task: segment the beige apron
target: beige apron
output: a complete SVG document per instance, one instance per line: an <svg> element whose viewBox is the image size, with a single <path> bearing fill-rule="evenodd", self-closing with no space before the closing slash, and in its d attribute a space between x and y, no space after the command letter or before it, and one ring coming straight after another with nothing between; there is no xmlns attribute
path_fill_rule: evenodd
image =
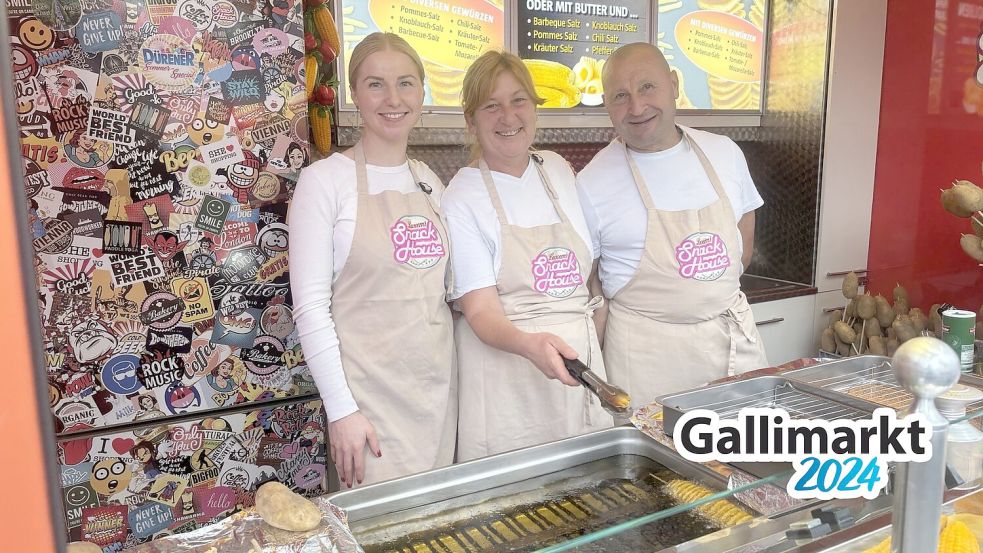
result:
<svg viewBox="0 0 983 553"><path fill-rule="evenodd" d="M429 195L419 191L405 194L390 190L369 196L364 153L360 142L354 147L358 196L356 224L350 254L333 288L332 309L346 379L361 413L374 425L383 457L377 458L366 448L364 485L448 465L453 461L457 413L457 400L451 313L445 301L445 272L448 267L448 243L445 227ZM413 166L418 162L409 160L413 180L424 186Z"/></svg>
<svg viewBox="0 0 983 553"><path fill-rule="evenodd" d="M526 358L485 345L476 335L463 317L454 324L460 372L460 411L457 461L463 461L581 434L611 426L614 420L600 407L598 400L581 387L571 387L547 378ZM559 206L556 193L541 165L533 161L560 221L554 224L525 228L510 224L488 167L482 158L479 168L501 226L502 262L497 281L497 289L506 317L520 330L531 333L548 332L560 337L579 353L579 358L601 377L605 377L603 360L592 320L593 311L603 302L601 298L590 299L586 284L591 258L589 250Z"/></svg>
<svg viewBox="0 0 983 553"><path fill-rule="evenodd" d="M769 365L746 298L739 288L739 237L730 202L717 174L696 142L680 130L699 160L718 197L715 202L698 210L664 211L654 208L648 188L633 159L625 148L625 154L642 201L647 211L647 226L642 259L632 279L611 298L605 333L604 356L610 379L631 394L633 409L649 403L657 396L701 386L712 380Z"/></svg>

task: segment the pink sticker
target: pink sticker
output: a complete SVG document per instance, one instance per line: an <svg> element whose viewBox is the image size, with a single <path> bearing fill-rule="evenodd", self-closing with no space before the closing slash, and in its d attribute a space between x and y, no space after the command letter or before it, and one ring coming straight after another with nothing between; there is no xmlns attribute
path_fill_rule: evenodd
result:
<svg viewBox="0 0 983 553"><path fill-rule="evenodd" d="M265 53L275 56L286 51L289 45L290 38L281 30L273 28L263 28L254 37L252 43L256 53L261 55Z"/></svg>
<svg viewBox="0 0 983 553"><path fill-rule="evenodd" d="M397 220L390 229L390 237L394 248L393 257L397 263L405 264L418 269L423 269L433 267L447 254L436 225L428 218L416 215L407 215Z"/></svg>
<svg viewBox="0 0 983 553"><path fill-rule="evenodd" d="M683 277L703 281L712 281L720 278L731 264L725 243L716 233L697 232L684 239L675 249L675 256L679 266L679 274Z"/></svg>
<svg viewBox="0 0 983 553"><path fill-rule="evenodd" d="M224 486L217 486L212 488L194 488L194 501L197 511L206 519L210 519L235 507L237 502L237 496L234 489Z"/></svg>
<svg viewBox="0 0 983 553"><path fill-rule="evenodd" d="M584 281L576 254L571 250L561 247L546 248L534 258L531 266L534 279L534 287L537 292L544 293L552 297L563 298L570 296Z"/></svg>

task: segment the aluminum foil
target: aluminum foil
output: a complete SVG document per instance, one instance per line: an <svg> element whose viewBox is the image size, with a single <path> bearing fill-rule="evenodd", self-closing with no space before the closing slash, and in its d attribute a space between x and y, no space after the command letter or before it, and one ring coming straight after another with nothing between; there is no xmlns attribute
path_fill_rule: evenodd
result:
<svg viewBox="0 0 983 553"><path fill-rule="evenodd" d="M321 524L313 530L305 532L291 532L275 528L263 521L253 508L239 512L220 521L189 532L163 537L140 545L127 551L135 553L364 553L349 530L346 516L343 510L332 504L324 497L311 499L322 512Z"/></svg>

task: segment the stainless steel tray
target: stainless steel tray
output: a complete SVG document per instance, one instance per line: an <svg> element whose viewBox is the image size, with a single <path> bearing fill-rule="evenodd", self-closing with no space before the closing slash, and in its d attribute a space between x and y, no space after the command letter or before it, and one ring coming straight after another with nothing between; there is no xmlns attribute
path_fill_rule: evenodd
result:
<svg viewBox="0 0 983 553"><path fill-rule="evenodd" d="M900 386L894 375L890 357L865 355L840 359L801 369L784 372L781 376L814 388L816 393L832 399L843 400L843 396L860 399L881 406L890 407L900 412L909 408L914 397ZM959 380L961 384L983 389L983 378L964 373ZM983 401L967 405L967 414L983 408Z"/></svg>
<svg viewBox="0 0 983 553"><path fill-rule="evenodd" d="M667 435L672 435L676 423L685 412L696 409L706 409L714 411L722 418L734 419L742 408L771 407L784 409L795 419L846 419L855 420L868 417L877 405L847 397L831 400L809 385L794 381L782 375L759 377L725 383L658 397L656 401L663 405L664 428Z"/></svg>
<svg viewBox="0 0 983 553"><path fill-rule="evenodd" d="M348 513L350 527L366 551L402 550L404 544L415 551L454 549L469 550L469 532L476 529L475 538L493 540L500 536L487 521L491 515L502 532L522 533L524 528L531 529L524 541L547 545L550 527L535 528L547 518L575 520L570 513L553 505L564 498L557 494L558 485L588 488L599 485L595 503L587 496L586 501L609 515L623 508L630 519L652 511L637 512L637 501L623 493L631 487L605 487L604 482L619 481L635 473L668 469L683 478L700 482L713 489L723 489L727 484L720 475L698 464L689 462L631 426L622 426L590 434L476 460L332 495L329 499ZM637 533L620 536L620 550L663 549L644 543L646 537ZM548 510L540 506L524 519L511 513L514 506L542 505L543 500L550 503ZM454 528L433 538L418 538L440 528ZM502 551L525 549L509 542L493 549ZM670 525L693 514L683 514L659 522ZM716 528L706 523L705 535L717 533ZM590 516L592 505L577 503ZM654 532L659 527L656 523L647 532ZM614 493L622 494L621 502ZM541 520L535 513L544 513Z"/></svg>
<svg viewBox="0 0 983 553"><path fill-rule="evenodd" d="M723 419L735 419L742 408L769 407L785 409L793 419L846 419L855 420L869 417L876 405L846 396L839 398L831 398L808 385L796 382L782 376L763 376L711 386L659 397L655 400L663 405L663 419L665 434L672 435L677 422L685 412L696 409L706 409L714 411ZM786 462L734 462L729 464L753 476L764 478L780 474L791 474L793 466Z"/></svg>

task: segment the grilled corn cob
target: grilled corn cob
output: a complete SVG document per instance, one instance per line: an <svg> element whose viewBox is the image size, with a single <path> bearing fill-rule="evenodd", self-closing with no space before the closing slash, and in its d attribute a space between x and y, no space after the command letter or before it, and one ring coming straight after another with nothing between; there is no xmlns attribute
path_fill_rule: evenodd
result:
<svg viewBox="0 0 983 553"><path fill-rule="evenodd" d="M328 44L335 53L340 52L340 41L334 19L330 11L322 4L314 8L313 13L314 26L320 39Z"/></svg>
<svg viewBox="0 0 983 553"><path fill-rule="evenodd" d="M752 519L751 515L744 510L728 500L721 499L696 508L696 511L718 524L724 527L734 526ZM682 503L689 503L714 494L711 490L701 485L684 480L672 480L666 486L667 491L678 501Z"/></svg>
<svg viewBox="0 0 983 553"><path fill-rule="evenodd" d="M317 105L312 107L309 112L309 119L314 143L318 151L322 154L328 154L331 148L331 121L329 108Z"/></svg>

